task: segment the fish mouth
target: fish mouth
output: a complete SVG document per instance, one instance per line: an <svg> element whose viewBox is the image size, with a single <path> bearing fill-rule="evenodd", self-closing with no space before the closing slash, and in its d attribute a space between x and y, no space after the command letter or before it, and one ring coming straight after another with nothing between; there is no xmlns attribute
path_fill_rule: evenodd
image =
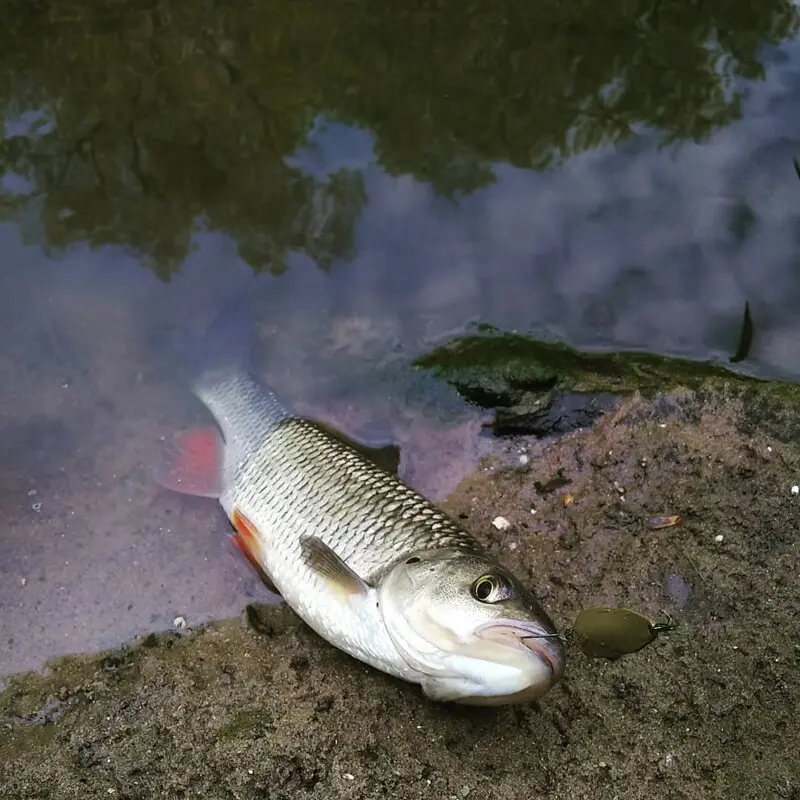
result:
<svg viewBox="0 0 800 800"><path fill-rule="evenodd" d="M480 638L502 640L515 639L542 660L549 670L553 681L559 680L564 670L565 660L564 636L554 631L549 630L537 623L512 620L505 620L498 622L491 622L479 627L475 632Z"/></svg>

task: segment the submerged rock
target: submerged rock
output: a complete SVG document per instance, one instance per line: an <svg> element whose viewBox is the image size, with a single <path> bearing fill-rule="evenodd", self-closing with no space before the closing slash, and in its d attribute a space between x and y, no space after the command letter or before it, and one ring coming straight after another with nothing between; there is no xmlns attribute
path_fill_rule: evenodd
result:
<svg viewBox="0 0 800 800"><path fill-rule="evenodd" d="M492 429L496 435L532 435L538 437L563 434L594 424L603 414L618 407L623 397L637 392L654 399L653 407L642 413L660 414L660 404L683 401L669 396L676 385L703 392L710 386L732 388L741 396L749 392L764 397L758 390L765 382L731 369L730 364L713 364L638 352L582 352L562 343L541 341L520 334L504 332L488 325L481 325L477 334L459 337L416 359L415 367L448 383L464 399L494 414ZM787 384L775 384L794 400L800 400L800 388ZM765 414L785 419L781 409L772 402Z"/></svg>
<svg viewBox="0 0 800 800"><path fill-rule="evenodd" d="M622 400L622 396L606 392L589 393L567 392L550 394L544 399L533 396L527 396L528 402L519 404L510 408L496 408L492 431L501 436L514 435L528 435L540 438L548 436L564 434L583 428L590 427L605 413L618 407Z"/></svg>

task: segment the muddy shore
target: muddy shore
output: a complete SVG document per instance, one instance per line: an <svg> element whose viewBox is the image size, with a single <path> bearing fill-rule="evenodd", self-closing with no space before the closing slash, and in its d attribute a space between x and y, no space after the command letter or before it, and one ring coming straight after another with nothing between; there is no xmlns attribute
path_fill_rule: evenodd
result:
<svg viewBox="0 0 800 800"><path fill-rule="evenodd" d="M591 660L572 647L566 677L539 705L491 710L434 705L417 690L351 660L315 636L285 607L258 608L258 631L247 616L177 633L153 633L115 652L52 661L45 673L13 676L0 695L0 785L2 798L219 798L227 800L302 798L531 798L619 800L638 798L800 798L800 685L800 603L797 580L800 498L791 491L800 481L800 445L795 422L771 413L759 390L744 392L719 385L650 397L630 396L591 428L545 441L520 436L500 440L493 454L442 504L534 586L559 625L567 627L583 605L620 605L674 620L679 627L640 652L617 661ZM682 525L655 531L645 526L648 517L681 514ZM490 524L500 514L511 523L502 532Z"/></svg>

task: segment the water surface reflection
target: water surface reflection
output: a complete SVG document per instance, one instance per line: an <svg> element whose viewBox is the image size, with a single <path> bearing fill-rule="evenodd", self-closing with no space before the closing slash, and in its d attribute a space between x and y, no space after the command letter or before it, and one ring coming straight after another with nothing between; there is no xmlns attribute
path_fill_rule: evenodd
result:
<svg viewBox="0 0 800 800"><path fill-rule="evenodd" d="M192 622L234 613L261 589L247 568L224 550L225 520L213 504L163 493L149 479L160 441L201 413L177 380L173 343L182 330L201 331L238 292L256 292L262 300L260 357L264 373L297 407L360 438L397 441L404 476L434 498L446 494L482 451L479 421L450 390L408 370L410 360L480 320L594 349L631 347L696 358L727 360L737 347L744 304L749 302L756 333L744 371L797 378L800 373L800 286L797 260L800 187L791 162L800 152L798 113L800 58L791 3L606 5L596 18L552 5L506 4L435 4L423 13L397 13L368 2L309 6L239 2L208 12L158 3L130 12L80 4L10 4L1 40L0 112L3 116L0 252L0 505L0 673L37 665L46 654L110 645L184 615Z"/></svg>

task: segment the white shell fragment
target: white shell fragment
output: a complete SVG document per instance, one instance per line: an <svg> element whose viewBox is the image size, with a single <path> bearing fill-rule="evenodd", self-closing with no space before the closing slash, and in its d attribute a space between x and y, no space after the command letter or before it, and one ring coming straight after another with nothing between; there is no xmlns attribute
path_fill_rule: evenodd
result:
<svg viewBox="0 0 800 800"><path fill-rule="evenodd" d="M714 542L718 544L722 543L724 540L724 536L721 534L719 534L714 537Z"/></svg>
<svg viewBox="0 0 800 800"><path fill-rule="evenodd" d="M800 485L793 485L791 488L791 494L796 496L800 494Z"/></svg>
<svg viewBox="0 0 800 800"><path fill-rule="evenodd" d="M177 616L173 621L173 626L178 629L185 629L187 626L187 619L183 616Z"/></svg>
<svg viewBox="0 0 800 800"><path fill-rule="evenodd" d="M501 516L497 516L493 521L492 524L496 529L501 530L505 530L509 528L511 524L507 519Z"/></svg>

